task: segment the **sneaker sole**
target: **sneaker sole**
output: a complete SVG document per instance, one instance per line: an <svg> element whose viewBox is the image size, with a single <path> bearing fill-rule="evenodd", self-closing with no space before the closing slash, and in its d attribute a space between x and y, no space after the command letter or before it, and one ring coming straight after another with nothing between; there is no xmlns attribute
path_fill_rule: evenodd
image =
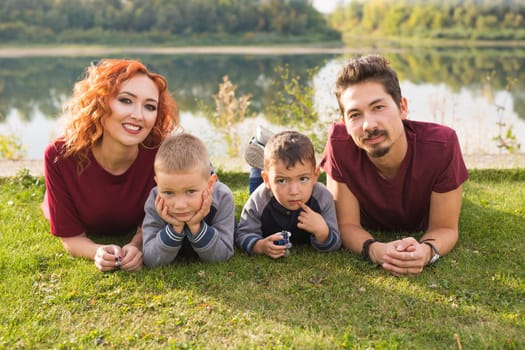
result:
<svg viewBox="0 0 525 350"><path fill-rule="evenodd" d="M263 169L264 167L264 148L256 144L252 143L253 144L249 144L245 152L245 159L247 163L251 166L259 169Z"/></svg>

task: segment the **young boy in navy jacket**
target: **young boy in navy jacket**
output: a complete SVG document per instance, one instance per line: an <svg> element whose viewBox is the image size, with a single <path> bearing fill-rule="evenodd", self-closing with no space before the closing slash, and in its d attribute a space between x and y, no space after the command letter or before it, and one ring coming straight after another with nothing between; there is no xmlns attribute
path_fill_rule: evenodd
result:
<svg viewBox="0 0 525 350"><path fill-rule="evenodd" d="M308 137L295 131L283 131L271 137L265 147L264 152L264 168L262 175L264 182L250 196L242 211L239 223L235 233L235 242L241 250L249 254L265 254L275 259L287 255L287 244L281 244L289 238L291 244L309 244L320 252L327 252L339 249L341 244L333 197L323 184L318 182L319 168L317 168L314 148Z"/></svg>

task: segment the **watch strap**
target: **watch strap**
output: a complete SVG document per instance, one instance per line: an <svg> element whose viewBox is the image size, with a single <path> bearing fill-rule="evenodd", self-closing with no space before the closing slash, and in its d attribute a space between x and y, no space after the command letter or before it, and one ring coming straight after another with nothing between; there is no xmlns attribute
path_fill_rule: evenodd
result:
<svg viewBox="0 0 525 350"><path fill-rule="evenodd" d="M362 246L361 255L364 260L371 262L371 259L369 253L370 245L378 241L374 239L368 239L364 241Z"/></svg>
<svg viewBox="0 0 525 350"><path fill-rule="evenodd" d="M431 249L432 255L430 260L428 263L428 265L430 265L434 263L438 260L440 256L439 252L433 243L432 243L427 240L423 240L425 241L421 241L420 243L428 245Z"/></svg>

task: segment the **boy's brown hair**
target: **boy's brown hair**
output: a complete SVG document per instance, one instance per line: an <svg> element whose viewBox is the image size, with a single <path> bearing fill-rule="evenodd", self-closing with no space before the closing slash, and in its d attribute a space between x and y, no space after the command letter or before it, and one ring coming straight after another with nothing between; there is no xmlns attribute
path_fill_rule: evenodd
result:
<svg viewBox="0 0 525 350"><path fill-rule="evenodd" d="M181 133L167 137L159 148L156 155L154 165L155 172L163 171L168 173L185 171L197 169L202 171L203 176L209 176L211 168L208 152L204 143L194 135L186 133Z"/></svg>
<svg viewBox="0 0 525 350"><path fill-rule="evenodd" d="M264 154L264 168L267 172L270 167L279 161L283 162L287 168L295 166L299 162L304 165L304 164L311 163L314 169L316 166L316 161L314 148L312 142L307 136L295 131L283 131L272 136L268 141L265 147Z"/></svg>

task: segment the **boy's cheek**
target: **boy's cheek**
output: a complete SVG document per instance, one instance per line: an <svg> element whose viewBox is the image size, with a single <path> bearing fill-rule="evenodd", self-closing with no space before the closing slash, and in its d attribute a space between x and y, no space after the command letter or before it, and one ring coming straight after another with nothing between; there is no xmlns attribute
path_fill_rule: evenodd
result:
<svg viewBox="0 0 525 350"><path fill-rule="evenodd" d="M204 204L204 200L202 197L197 203L196 201L196 206L194 207L198 208L202 208L203 204Z"/></svg>
<svg viewBox="0 0 525 350"><path fill-rule="evenodd" d="M167 195L163 193L158 193L158 195L164 202L165 203L169 202L169 199Z"/></svg>

